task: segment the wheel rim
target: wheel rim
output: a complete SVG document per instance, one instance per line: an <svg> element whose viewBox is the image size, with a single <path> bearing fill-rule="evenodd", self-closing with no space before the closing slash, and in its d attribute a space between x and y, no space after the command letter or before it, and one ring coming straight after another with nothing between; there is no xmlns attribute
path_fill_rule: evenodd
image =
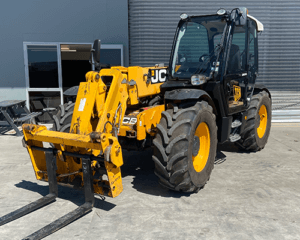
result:
<svg viewBox="0 0 300 240"><path fill-rule="evenodd" d="M264 136L267 126L267 118L268 120L267 110L265 105L262 105L260 108L259 112L260 122L260 123L257 129L257 133L259 138L262 138Z"/></svg>
<svg viewBox="0 0 300 240"><path fill-rule="evenodd" d="M196 155L194 156L192 156L193 161L193 165L196 172L199 172L203 170L207 162L209 156L210 148L210 134L208 125L204 122L203 122L199 124L195 132L195 136L199 138L199 149Z"/></svg>

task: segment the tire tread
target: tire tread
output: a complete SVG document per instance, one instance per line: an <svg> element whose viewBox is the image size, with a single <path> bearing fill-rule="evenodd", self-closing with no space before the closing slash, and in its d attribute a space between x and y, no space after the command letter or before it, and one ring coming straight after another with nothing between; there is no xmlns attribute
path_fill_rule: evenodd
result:
<svg viewBox="0 0 300 240"><path fill-rule="evenodd" d="M256 131L255 126L255 120L259 110L258 109L258 105L259 107L260 103L264 97L269 97L268 93L266 91L262 91L257 94L253 95L249 107L247 111L251 114L247 115L247 118L244 130L240 133L241 137L241 139L235 143L237 146L243 150L257 152L255 151L259 151L265 147L263 146L259 146L256 140L255 131ZM268 130L270 129L266 129L266 131Z"/></svg>
<svg viewBox="0 0 300 240"><path fill-rule="evenodd" d="M193 121L201 109L210 112L214 121L216 116L213 113L213 108L205 101L193 103L189 102L178 105L174 103L168 104L168 109L162 113L162 119L158 125L158 129L156 137L153 141L153 145L154 151L153 160L155 163L155 173L159 179L159 183L163 186L176 191L191 192L198 192L205 184L205 183L201 186L195 186L191 178L188 168L188 149L183 149L179 152L175 150L181 146L188 146L190 134L192 127ZM211 171L214 166L207 168L207 171ZM168 137L168 142L167 140L166 133Z"/></svg>

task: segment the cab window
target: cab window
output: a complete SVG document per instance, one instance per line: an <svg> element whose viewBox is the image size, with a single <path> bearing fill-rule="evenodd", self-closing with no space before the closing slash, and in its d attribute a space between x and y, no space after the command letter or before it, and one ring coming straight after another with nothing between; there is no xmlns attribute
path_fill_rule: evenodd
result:
<svg viewBox="0 0 300 240"><path fill-rule="evenodd" d="M178 52L178 61L177 63L187 62L194 63L199 63L199 57L205 54L209 55L209 48L207 32L206 28L202 25L198 23L193 22L189 22L187 25L185 35L182 37Z"/></svg>
<svg viewBox="0 0 300 240"><path fill-rule="evenodd" d="M235 74L243 72L247 71L246 70L246 26L242 26L244 27L235 27L229 54L229 59L227 67L227 74Z"/></svg>

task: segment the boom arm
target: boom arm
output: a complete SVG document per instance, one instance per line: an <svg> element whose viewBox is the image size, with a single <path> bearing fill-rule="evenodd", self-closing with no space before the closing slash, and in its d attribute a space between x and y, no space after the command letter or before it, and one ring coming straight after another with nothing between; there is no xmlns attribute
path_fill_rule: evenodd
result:
<svg viewBox="0 0 300 240"><path fill-rule="evenodd" d="M123 188L120 168L123 164L122 150L118 140L118 136L126 136L127 131L136 131L135 135L138 140L145 139L147 134L153 134L154 129L159 121L161 113L164 109L163 105L152 107L143 108L134 112L137 120L134 125L123 124L123 120L128 104L138 106L140 97L150 96L159 93L160 89L160 84L148 84L145 77L150 68L133 67L129 68L117 67L119 68L103 69L99 73L91 71L86 74L86 82L82 82L79 87L71 124L70 125L70 133L66 133L50 131L43 126L28 124L23 124L23 129L27 148L29 152L37 179L48 181L45 154L38 149L43 147L43 142L53 143L55 147L54 151L56 155L57 163L57 181L59 184L66 183L73 186L83 188L83 179L81 159L85 156L92 160L91 164L94 177L97 171L100 176L98 179L94 178L93 183L94 192L100 194L115 197L121 193Z"/></svg>

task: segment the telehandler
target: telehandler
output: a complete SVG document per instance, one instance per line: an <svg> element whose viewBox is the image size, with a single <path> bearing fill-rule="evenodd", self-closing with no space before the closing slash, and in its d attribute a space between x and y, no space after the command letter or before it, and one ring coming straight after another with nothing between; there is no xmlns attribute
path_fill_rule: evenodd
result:
<svg viewBox="0 0 300 240"><path fill-rule="evenodd" d="M247 8L236 8L230 11L219 9L216 14L201 16L189 16L183 13L177 27L172 48L169 66L165 67L160 64L153 67L121 67L101 68L100 60L100 40L95 41L91 54L96 71L91 71L86 74L86 82L81 82L75 93L77 102L61 105L54 117L54 131L47 130L43 125L23 124L24 145L28 150L37 179L49 182L50 194L18 210L0 218L0 226L22 216L55 200L58 194L57 184L84 189L86 202L77 209L27 237L26 239L40 239L56 231L91 210L94 203L94 194L106 195L116 198L122 191L121 167L123 164L122 149L139 150L152 147L155 172L161 185L173 190L185 192L198 192L210 178L216 156L217 144L227 141L233 142L246 151L258 151L264 148L269 136L271 124L271 95L266 87L255 83L258 72L258 33L263 31L263 25L256 19L249 15ZM50 148L43 147L45 142L53 144Z"/></svg>

